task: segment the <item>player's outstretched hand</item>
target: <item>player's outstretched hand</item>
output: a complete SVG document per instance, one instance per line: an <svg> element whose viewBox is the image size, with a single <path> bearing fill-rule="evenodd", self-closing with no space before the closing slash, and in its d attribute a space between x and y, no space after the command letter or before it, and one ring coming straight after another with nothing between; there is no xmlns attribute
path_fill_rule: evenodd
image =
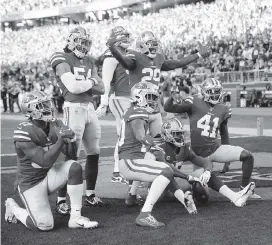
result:
<svg viewBox="0 0 272 245"><path fill-rule="evenodd" d="M211 175L211 171L207 170L205 170L199 178L203 186L206 185L207 185L208 181L209 182Z"/></svg>
<svg viewBox="0 0 272 245"><path fill-rule="evenodd" d="M198 45L198 51L201 56L201 57L206 58L210 55L211 52L210 45L211 44L203 45L199 42L197 43Z"/></svg>
<svg viewBox="0 0 272 245"><path fill-rule="evenodd" d="M105 116L107 111L107 106L105 105L100 104L96 111L96 114L99 118Z"/></svg>
<svg viewBox="0 0 272 245"><path fill-rule="evenodd" d="M115 45L116 46L118 46L120 42L124 39L123 37L119 38L118 39L114 31L111 31L110 37L109 38L106 43L106 44L109 48Z"/></svg>

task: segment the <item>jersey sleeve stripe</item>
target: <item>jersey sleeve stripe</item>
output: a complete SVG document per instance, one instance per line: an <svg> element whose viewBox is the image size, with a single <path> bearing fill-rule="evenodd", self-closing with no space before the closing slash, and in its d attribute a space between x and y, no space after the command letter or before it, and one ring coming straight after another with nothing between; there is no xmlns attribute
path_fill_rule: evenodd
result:
<svg viewBox="0 0 272 245"><path fill-rule="evenodd" d="M132 118L138 118L136 117L143 118L147 118L148 120L148 115L146 114L137 114L129 116L130 120Z"/></svg>
<svg viewBox="0 0 272 245"><path fill-rule="evenodd" d="M126 54L126 56L135 57L135 55L133 54Z"/></svg>
<svg viewBox="0 0 272 245"><path fill-rule="evenodd" d="M17 139L24 139L28 141L31 141L31 138L26 136L20 135L19 134L17 135L17 134L12 137L16 140Z"/></svg>
<svg viewBox="0 0 272 245"><path fill-rule="evenodd" d="M185 98L185 102L189 102L189 103L193 104L193 101L187 98L186 100Z"/></svg>
<svg viewBox="0 0 272 245"><path fill-rule="evenodd" d="M29 133L25 131L19 130L14 130L14 134L22 134L29 135Z"/></svg>
<svg viewBox="0 0 272 245"><path fill-rule="evenodd" d="M56 57L52 59L50 63L51 63L52 66L54 62L60 62L58 61L62 62L64 59L64 61L67 60L63 57Z"/></svg>

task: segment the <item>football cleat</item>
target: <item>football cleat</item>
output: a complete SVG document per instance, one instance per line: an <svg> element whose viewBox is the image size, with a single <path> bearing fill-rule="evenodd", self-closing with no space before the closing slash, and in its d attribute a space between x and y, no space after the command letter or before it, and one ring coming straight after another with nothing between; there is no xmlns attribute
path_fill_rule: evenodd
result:
<svg viewBox="0 0 272 245"><path fill-rule="evenodd" d="M68 215L70 214L70 210L71 210L69 206L66 202L66 200L62 200L56 203L56 207L55 210L57 214L62 215Z"/></svg>
<svg viewBox="0 0 272 245"><path fill-rule="evenodd" d="M144 203L144 201L141 196L137 194L138 195L133 195L129 194L125 201L125 203L127 207L142 206Z"/></svg>
<svg viewBox="0 0 272 245"><path fill-rule="evenodd" d="M81 216L77 216L75 217L70 217L68 224L69 228L80 228L93 229L97 227L98 226L98 222L95 221L91 221L89 218Z"/></svg>
<svg viewBox="0 0 272 245"><path fill-rule="evenodd" d="M17 223L17 220L14 214L14 208L19 207L19 205L15 202L13 198L7 198L7 200L5 202L6 209L5 214L5 221L9 223Z"/></svg>
<svg viewBox="0 0 272 245"><path fill-rule="evenodd" d="M124 176L122 176L119 172L115 172L114 174L113 172L113 175L111 179L111 182L115 183L128 184L128 181L126 180Z"/></svg>
<svg viewBox="0 0 272 245"><path fill-rule="evenodd" d="M109 204L105 202L106 203L102 202L102 200L100 198L95 196L95 194L93 194L91 195L86 197L84 204L84 206L102 207L109 207Z"/></svg>
<svg viewBox="0 0 272 245"><path fill-rule="evenodd" d="M237 207L242 207L246 205L246 202L251 195L252 195L255 188L255 184L254 182L250 182L248 185L238 192L239 197L233 202Z"/></svg>
<svg viewBox="0 0 272 245"><path fill-rule="evenodd" d="M165 224L161 222L159 222L149 213L140 213L136 219L136 225L144 227L156 228L156 229L160 228L165 227Z"/></svg>
<svg viewBox="0 0 272 245"><path fill-rule="evenodd" d="M254 191L255 190L253 190L251 195L250 195L248 199L261 199L261 196L256 194ZM243 188L241 185L240 190L242 190L246 187Z"/></svg>
<svg viewBox="0 0 272 245"><path fill-rule="evenodd" d="M189 191L187 191L184 196L184 205L187 210L189 214L197 214L197 210L193 199L192 193Z"/></svg>

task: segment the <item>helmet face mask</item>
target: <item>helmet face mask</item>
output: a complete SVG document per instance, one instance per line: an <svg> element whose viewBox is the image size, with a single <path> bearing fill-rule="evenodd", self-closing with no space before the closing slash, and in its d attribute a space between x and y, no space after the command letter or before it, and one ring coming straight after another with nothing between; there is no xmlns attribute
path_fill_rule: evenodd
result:
<svg viewBox="0 0 272 245"><path fill-rule="evenodd" d="M72 51L78 58L82 58L87 55L90 50L92 43L92 42L89 36L84 28L79 27L74 29L70 32L69 38L68 36L67 43L68 49Z"/></svg>
<svg viewBox="0 0 272 245"><path fill-rule="evenodd" d="M134 85L131 90L131 96L133 100L134 103L138 106L146 109L148 113L160 112L159 111L159 96L158 89L156 85L149 83L141 82Z"/></svg>
<svg viewBox="0 0 272 245"><path fill-rule="evenodd" d="M28 117L32 120L39 120L43 121L48 122L53 120L55 116L55 106L52 100L47 98L42 92L33 91L35 92L31 92L24 97L21 104L22 112Z"/></svg>
<svg viewBox="0 0 272 245"><path fill-rule="evenodd" d="M214 105L220 103L223 93L223 88L220 82L220 81L217 80L213 78L208 78L202 83L201 88L201 93L204 101Z"/></svg>
<svg viewBox="0 0 272 245"><path fill-rule="evenodd" d="M160 46L159 44L160 44L156 36L150 31L145 31L147 32L142 33L141 37L137 39L136 44L137 49L141 52L145 54L149 57L151 58L155 58Z"/></svg>
<svg viewBox="0 0 272 245"><path fill-rule="evenodd" d="M182 122L176 118L172 118L163 123L161 131L162 138L167 142L172 144L176 146L176 147L180 147L184 145L185 139L184 134L185 136L185 131Z"/></svg>

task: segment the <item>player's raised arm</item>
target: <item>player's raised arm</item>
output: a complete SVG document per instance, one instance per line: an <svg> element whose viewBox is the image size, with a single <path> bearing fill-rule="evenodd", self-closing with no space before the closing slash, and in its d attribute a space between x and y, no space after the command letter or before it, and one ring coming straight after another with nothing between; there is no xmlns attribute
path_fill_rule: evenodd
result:
<svg viewBox="0 0 272 245"><path fill-rule="evenodd" d="M172 97L169 98L164 105L164 109L166 112L175 113L191 113L193 101L193 97L190 96L183 100L181 104L178 104L174 103L174 98Z"/></svg>
<svg viewBox="0 0 272 245"><path fill-rule="evenodd" d="M164 71L174 70L174 69L183 67L195 61L199 58L201 57L204 58L208 57L210 53L210 49L208 45L206 46L201 45L198 41L198 46L199 46L198 50L199 50L196 54L190 55L179 60L165 60L162 66L161 70Z"/></svg>
<svg viewBox="0 0 272 245"><path fill-rule="evenodd" d="M126 34L123 30L116 28L115 27L112 31L110 36L107 42L107 46L108 46L112 54L120 63L124 68L128 70L132 70L136 68L136 62L135 58L133 54L127 54L123 47L121 46L123 42L127 40Z"/></svg>
<svg viewBox="0 0 272 245"><path fill-rule="evenodd" d="M70 67L68 64L68 63L63 62L61 63L60 63L55 66L52 65L52 62L51 64L54 69L55 67L56 72L56 76L57 74L60 78L62 82L69 92L76 94L79 94L87 91L93 87L96 83L97 82L92 79L82 80L77 80L75 76L72 72Z"/></svg>

